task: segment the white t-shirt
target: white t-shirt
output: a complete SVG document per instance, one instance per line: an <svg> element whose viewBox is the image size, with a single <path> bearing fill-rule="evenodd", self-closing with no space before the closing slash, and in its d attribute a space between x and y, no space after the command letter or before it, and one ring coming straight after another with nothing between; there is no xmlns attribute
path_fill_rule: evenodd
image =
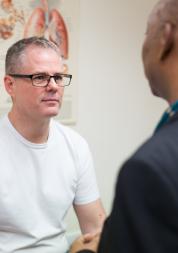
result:
<svg viewBox="0 0 178 253"><path fill-rule="evenodd" d="M51 119L49 137L47 142L43 144L35 144L28 141L19 134L10 122L7 116L0 120L0 253L10 253L14 252L23 253L62 253L66 251L68 247L67 241L65 237L65 228L64 219L66 214L72 203L79 204L87 204L99 198L95 175L91 155L86 141L80 136L72 130Z"/></svg>

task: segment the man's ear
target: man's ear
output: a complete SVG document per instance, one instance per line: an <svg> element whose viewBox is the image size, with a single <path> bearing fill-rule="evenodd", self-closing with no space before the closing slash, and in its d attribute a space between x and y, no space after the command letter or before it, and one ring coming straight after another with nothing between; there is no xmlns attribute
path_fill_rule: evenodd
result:
<svg viewBox="0 0 178 253"><path fill-rule="evenodd" d="M174 25L169 22L166 22L163 27L163 29L161 35L161 39L160 56L160 60L163 61L169 56L172 51L173 50L175 41L174 42L175 36L175 29Z"/></svg>
<svg viewBox="0 0 178 253"><path fill-rule="evenodd" d="M4 82L5 88L7 92L10 96L13 96L13 88L14 84L13 86L13 81L12 77L11 77L7 75L4 77Z"/></svg>

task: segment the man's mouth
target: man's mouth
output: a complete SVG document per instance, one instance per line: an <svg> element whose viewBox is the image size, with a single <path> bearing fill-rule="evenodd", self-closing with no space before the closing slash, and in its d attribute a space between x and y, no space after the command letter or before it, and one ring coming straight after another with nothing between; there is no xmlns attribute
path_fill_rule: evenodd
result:
<svg viewBox="0 0 178 253"><path fill-rule="evenodd" d="M59 99L51 98L46 98L41 100L43 101L41 102L58 102L59 104Z"/></svg>

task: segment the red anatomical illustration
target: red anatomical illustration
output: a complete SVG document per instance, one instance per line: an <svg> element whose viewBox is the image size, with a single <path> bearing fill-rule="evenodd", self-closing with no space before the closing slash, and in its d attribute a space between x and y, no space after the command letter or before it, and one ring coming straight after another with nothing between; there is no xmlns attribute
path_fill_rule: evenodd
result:
<svg viewBox="0 0 178 253"><path fill-rule="evenodd" d="M66 26L64 21L61 15L57 9L55 9L49 10L47 0L41 0L42 7L39 7L35 8L31 15L29 19L26 23L24 33L24 37L37 36L43 36L52 41L58 45L61 51L61 53L64 59L68 59L68 36Z"/></svg>
<svg viewBox="0 0 178 253"><path fill-rule="evenodd" d="M28 21L25 26L24 35L26 37L35 36L33 35L39 36L43 36L45 31L45 14L42 8L36 8L31 15Z"/></svg>
<svg viewBox="0 0 178 253"><path fill-rule="evenodd" d="M0 18L0 38L5 39L5 40L8 39L13 36L15 27L17 22L19 22L22 24L24 24L24 15L23 11L19 10L13 6L12 0L1 0L0 2L0 6L5 13L7 13L7 16L2 18Z"/></svg>
<svg viewBox="0 0 178 253"><path fill-rule="evenodd" d="M49 39L56 43L62 46L60 46L61 52L64 58L68 58L68 52L67 33L66 29L65 24L62 17L58 11L54 9L52 10L51 11L49 17L49 24L48 28L49 32Z"/></svg>

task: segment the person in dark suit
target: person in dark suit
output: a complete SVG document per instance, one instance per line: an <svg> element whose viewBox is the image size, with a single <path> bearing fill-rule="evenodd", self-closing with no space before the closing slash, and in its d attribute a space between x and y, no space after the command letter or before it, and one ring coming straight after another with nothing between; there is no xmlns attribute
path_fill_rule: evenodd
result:
<svg viewBox="0 0 178 253"><path fill-rule="evenodd" d="M178 253L178 0L161 0L155 6L149 17L147 30L142 52L145 74L149 82L153 94L162 98L168 102L169 106L158 125L152 137L141 146L130 159L125 162L120 171L117 182L115 196L111 213L105 222L103 230L99 241L99 235L87 235L78 239L72 246L70 252L74 253L78 252L83 253L91 252L106 253L173 253Z"/></svg>

